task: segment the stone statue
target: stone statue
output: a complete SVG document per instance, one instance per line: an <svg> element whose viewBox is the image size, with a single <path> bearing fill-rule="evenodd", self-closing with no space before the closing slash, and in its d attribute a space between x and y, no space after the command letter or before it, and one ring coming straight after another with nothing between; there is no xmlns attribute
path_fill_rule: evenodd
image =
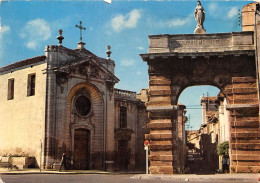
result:
<svg viewBox="0 0 260 183"><path fill-rule="evenodd" d="M198 1L198 4L196 8L194 13L195 15L195 19L197 23L196 27L194 31L194 33L200 33L198 34L206 33L206 31L203 26L203 25L205 18L205 11L203 7L202 6L200 1Z"/></svg>

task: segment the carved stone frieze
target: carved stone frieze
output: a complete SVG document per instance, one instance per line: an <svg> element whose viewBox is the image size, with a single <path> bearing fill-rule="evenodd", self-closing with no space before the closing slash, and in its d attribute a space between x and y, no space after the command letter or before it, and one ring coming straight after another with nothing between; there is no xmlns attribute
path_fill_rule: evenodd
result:
<svg viewBox="0 0 260 183"><path fill-rule="evenodd" d="M68 80L68 78L69 74L65 72L61 72L59 70L56 74L56 83L59 84L63 84L67 82Z"/></svg>

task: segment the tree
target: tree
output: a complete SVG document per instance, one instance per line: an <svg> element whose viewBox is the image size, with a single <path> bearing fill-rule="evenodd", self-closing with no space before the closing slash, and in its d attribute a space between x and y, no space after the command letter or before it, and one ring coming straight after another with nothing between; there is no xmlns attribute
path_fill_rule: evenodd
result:
<svg viewBox="0 0 260 183"><path fill-rule="evenodd" d="M217 149L217 153L218 155L226 158L227 157L229 157L229 142L227 141L224 142L218 145Z"/></svg>

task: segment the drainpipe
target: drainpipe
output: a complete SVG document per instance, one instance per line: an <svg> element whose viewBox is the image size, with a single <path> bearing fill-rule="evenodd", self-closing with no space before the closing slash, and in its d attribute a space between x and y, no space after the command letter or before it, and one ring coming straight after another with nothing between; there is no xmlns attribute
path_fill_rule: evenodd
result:
<svg viewBox="0 0 260 183"><path fill-rule="evenodd" d="M255 62L256 68L257 84L258 98L259 112L260 115L260 94L259 90L260 86L259 79L259 65L258 58L259 60L258 55L258 47L257 32L258 34L257 29L257 20L256 18L258 14L259 16L259 13L257 9L258 6L256 6L260 4L258 4L256 5L255 14L255 22L254 26L255 32L254 30L255 38Z"/></svg>
<svg viewBox="0 0 260 183"><path fill-rule="evenodd" d="M107 89L107 85L105 89L106 90L105 99L106 101L104 102L105 106L105 113L104 117L103 130L103 137L104 135L103 144L104 142L103 146L104 150L103 153L104 151L103 156L103 167L105 172L106 168L106 137L107 133L106 133L107 117L107 105L108 107L107 102L108 97L107 96L108 94Z"/></svg>

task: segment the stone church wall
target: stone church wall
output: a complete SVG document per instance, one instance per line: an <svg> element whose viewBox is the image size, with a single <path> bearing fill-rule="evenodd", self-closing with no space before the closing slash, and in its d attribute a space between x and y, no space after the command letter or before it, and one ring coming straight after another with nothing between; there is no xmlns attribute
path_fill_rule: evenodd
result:
<svg viewBox="0 0 260 183"><path fill-rule="evenodd" d="M24 155L34 156L36 159L36 166L40 165L41 141L43 148L44 143L45 109L46 75L42 72L46 67L45 63L41 62L32 66L23 66L22 68L14 69L12 72L0 73L0 124L1 128L0 137L0 155L10 154L14 156L19 155L19 156ZM28 74L33 74L31 73L36 73L35 88L35 95L31 96L27 96L27 90ZM8 87L8 79L12 79L10 78L14 78L14 98L10 100L7 99Z"/></svg>

